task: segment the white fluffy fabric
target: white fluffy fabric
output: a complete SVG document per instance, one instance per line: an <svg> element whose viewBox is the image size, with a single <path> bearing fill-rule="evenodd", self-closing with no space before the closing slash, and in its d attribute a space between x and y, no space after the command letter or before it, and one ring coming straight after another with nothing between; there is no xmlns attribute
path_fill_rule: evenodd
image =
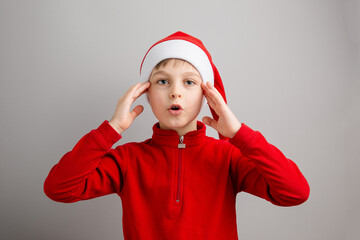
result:
<svg viewBox="0 0 360 240"><path fill-rule="evenodd" d="M184 40L167 40L169 41L162 42L152 47L145 57L140 73L141 82L148 81L151 73L154 67L160 62L165 59L172 58L177 58L185 60L192 64L199 72L204 83L209 81L214 85L214 76L212 67L210 62L205 52L201 48L194 44Z"/></svg>

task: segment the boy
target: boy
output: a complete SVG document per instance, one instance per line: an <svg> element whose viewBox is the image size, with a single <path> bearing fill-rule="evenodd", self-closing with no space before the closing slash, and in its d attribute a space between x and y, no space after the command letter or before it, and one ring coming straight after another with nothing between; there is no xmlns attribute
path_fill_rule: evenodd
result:
<svg viewBox="0 0 360 240"><path fill-rule="evenodd" d="M237 231L235 202L237 193L243 191L265 199L278 206L294 206L305 202L309 195L309 185L295 163L284 156L280 150L266 141L262 134L239 122L226 104L225 92L218 72L208 52L200 40L182 32L177 32L154 44L147 52L140 67L141 83L134 85L119 99L114 115L110 121L105 120L101 125L81 138L72 150L65 154L51 170L44 184L44 190L47 196L55 201L69 203L115 193L120 196L123 208L123 230L125 239L220 239L233 240L238 239ZM145 92L153 112L159 122L153 125L153 136L141 143L130 142L111 149L112 145L121 139L121 135L143 110L143 106L138 105L130 112L130 105ZM204 117L202 123L196 119L206 99L214 118ZM218 131L220 140L205 136L206 128L204 123Z"/></svg>

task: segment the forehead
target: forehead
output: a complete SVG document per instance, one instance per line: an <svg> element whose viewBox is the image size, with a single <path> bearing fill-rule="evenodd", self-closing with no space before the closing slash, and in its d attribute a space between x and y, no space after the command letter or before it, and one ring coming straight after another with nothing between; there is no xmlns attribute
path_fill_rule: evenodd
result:
<svg viewBox="0 0 360 240"><path fill-rule="evenodd" d="M151 76L152 76L156 73L163 73L167 71L187 72L188 73L190 72L200 77L201 79L201 76L195 67L190 63L184 60L180 59L166 59L162 61L155 66L150 75Z"/></svg>

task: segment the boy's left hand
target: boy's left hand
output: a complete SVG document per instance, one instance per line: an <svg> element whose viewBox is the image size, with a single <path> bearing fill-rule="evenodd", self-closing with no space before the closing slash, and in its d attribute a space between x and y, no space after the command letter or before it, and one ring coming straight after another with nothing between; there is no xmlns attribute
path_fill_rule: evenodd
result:
<svg viewBox="0 0 360 240"><path fill-rule="evenodd" d="M204 91L204 95L206 98L210 107L214 110L219 117L217 121L212 118L207 116L203 117L202 121L207 125L213 128L218 132L225 137L231 138L237 133L241 126L241 124L232 112L216 88L208 81L205 85L202 81L201 86Z"/></svg>

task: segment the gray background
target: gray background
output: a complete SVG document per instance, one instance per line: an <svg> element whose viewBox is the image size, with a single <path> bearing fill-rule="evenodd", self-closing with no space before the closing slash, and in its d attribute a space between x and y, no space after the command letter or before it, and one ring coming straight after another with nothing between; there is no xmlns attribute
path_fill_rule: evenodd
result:
<svg viewBox="0 0 360 240"><path fill-rule="evenodd" d="M310 199L302 205L288 208L276 206L260 198L244 193L238 194L236 202L239 238L244 239L300 239L355 239L359 236L359 135L360 131L359 94L359 2L354 0L335 0L193 1L118 1L40 0L26 1L0 0L0 103L1 109L0 128L1 132L0 193L0 234L2 239L122 239L122 206L117 194L71 204L57 203L47 198L43 191L43 183L52 166L88 132L111 118L119 98L132 85L139 81L139 67L144 54L153 43L179 30L200 38L210 52L223 80L230 108L241 122L260 132L273 144L298 165L311 187ZM145 109L114 147L129 141L142 141L152 136L151 126L156 122L144 95L134 103L144 105ZM205 107L198 118L211 113ZM215 131L208 128L208 135L216 137Z"/></svg>

